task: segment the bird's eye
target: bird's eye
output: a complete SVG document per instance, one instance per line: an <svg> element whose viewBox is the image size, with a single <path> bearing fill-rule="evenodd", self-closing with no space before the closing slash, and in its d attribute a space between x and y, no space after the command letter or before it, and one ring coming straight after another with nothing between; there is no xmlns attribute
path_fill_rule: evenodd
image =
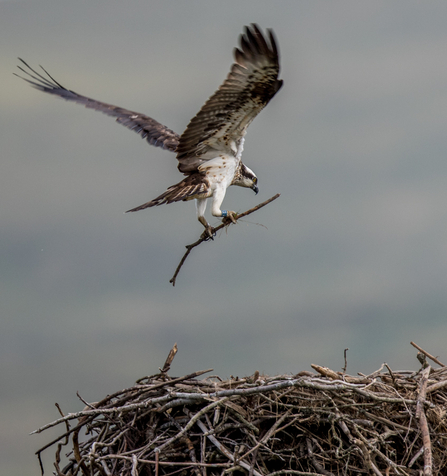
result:
<svg viewBox="0 0 447 476"><path fill-rule="evenodd" d="M258 182L257 177L254 177L252 180L254 184L257 184L257 180Z"/></svg>

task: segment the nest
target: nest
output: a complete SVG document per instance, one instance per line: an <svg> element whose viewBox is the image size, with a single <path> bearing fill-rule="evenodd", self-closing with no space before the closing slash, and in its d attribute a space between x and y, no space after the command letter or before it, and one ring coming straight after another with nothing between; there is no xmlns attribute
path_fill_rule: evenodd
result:
<svg viewBox="0 0 447 476"><path fill-rule="evenodd" d="M35 431L39 433L50 427L63 424L65 432L37 452L38 456L51 445L57 445L55 464L57 476L118 476L205 475L242 474L251 476L302 475L433 475L447 474L447 367L419 347L422 367L419 371L393 371L385 364L373 374L352 376L312 364L317 373L303 372L296 375L265 376L255 372L251 377L223 380L216 376L197 378L211 371L207 370L176 378L167 375L177 349L175 345L159 374L139 379L135 386L119 391L85 407L83 411L64 415L58 406L61 418ZM427 355L441 366L433 369L425 360Z"/></svg>

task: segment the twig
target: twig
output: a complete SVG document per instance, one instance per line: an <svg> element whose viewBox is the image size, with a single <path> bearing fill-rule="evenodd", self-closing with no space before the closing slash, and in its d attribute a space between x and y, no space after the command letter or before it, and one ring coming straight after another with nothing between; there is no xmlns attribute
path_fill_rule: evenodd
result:
<svg viewBox="0 0 447 476"><path fill-rule="evenodd" d="M276 195L252 208L242 213L238 214L234 218L235 222L230 221L226 221L218 226L212 229L212 233L213 235L223 228L237 222L237 220L250 214L258 210L278 198L281 194L276 194ZM175 287L176 279L182 267L188 256L192 250L203 242L209 240L209 237L202 234L202 236L195 242L189 245L185 245L187 250L181 260L173 276L169 282Z"/></svg>
<svg viewBox="0 0 447 476"><path fill-rule="evenodd" d="M227 468L231 466L231 463L198 463L200 462L193 463L189 461L187 462L160 461L159 461L158 459L158 466L172 466L185 467L183 466L192 467L201 467L216 468L214 467L223 468ZM107 459L120 459L132 462L132 457L123 455L111 454L106 455L108 456L102 456L97 460L103 461ZM157 458L154 460L138 459L140 464L148 464L157 465Z"/></svg>
<svg viewBox="0 0 447 476"><path fill-rule="evenodd" d="M427 388L426 393L430 393L434 391L444 387L447 386L447 380L444 380L431 385L428 387Z"/></svg>
<svg viewBox="0 0 447 476"><path fill-rule="evenodd" d="M225 397L212 403L205 407L192 417L186 426L177 434L162 445L154 450L160 452L169 446L180 438L195 424L198 419L210 410L214 408L215 406L220 405L230 397Z"/></svg>
<svg viewBox="0 0 447 476"><path fill-rule="evenodd" d="M232 461L235 462L234 456L223 444L219 442L219 440L209 433L209 431L205 424L199 420L195 421L202 431L207 437L218 449L222 454ZM238 459L236 464L249 471L250 471L251 465L243 461ZM262 474L257 471L253 469L253 475L258 476L262 476Z"/></svg>
<svg viewBox="0 0 447 476"><path fill-rule="evenodd" d="M63 417L41 427L31 432L30 435L41 433L45 430L66 421L80 418L84 416L91 416L92 418L96 415L107 413L114 413L118 411L116 407L110 408L100 408L99 404L94 406L99 407L94 410L82 411L74 413L70 413ZM213 369L202 370L191 374L158 384L152 386L150 390L158 389L162 387L193 378L212 371ZM42 448L38 451L42 451L61 439L70 433L65 433ZM154 400L149 400L137 405L138 408L148 406L148 403L154 403ZM87 422L82 422L70 430L73 431L83 426ZM163 400L169 400L169 394L168 398L164 397ZM120 394L124 392L116 392L116 394ZM127 407L121 407L121 411ZM117 406L119 403L115 402ZM131 389L127 389L129 392Z"/></svg>
<svg viewBox="0 0 447 476"><path fill-rule="evenodd" d="M342 368L343 374L345 374L347 369L347 352L349 349L350 348L345 348L344 351L344 367Z"/></svg>
<svg viewBox="0 0 447 476"><path fill-rule="evenodd" d="M362 440L358 439L354 439L353 441L356 446L358 446L358 447L363 455L365 463L368 468L371 472L377 476L383 476L382 474L377 467L373 462L371 458L371 454Z"/></svg>
<svg viewBox="0 0 447 476"><path fill-rule="evenodd" d="M249 475L247 476L253 476L254 467L257 461L258 452L259 448L255 448L257 449L253 452L252 458L252 462L250 466Z"/></svg>
<svg viewBox="0 0 447 476"><path fill-rule="evenodd" d="M99 415L128 412L142 408L146 408L157 403L164 403L177 398L185 398L185 394L189 400L196 400L198 404L211 398L220 398L239 395L243 395L247 396L265 392L278 390L289 387L302 387L317 390L328 390L332 391L349 390L365 397L371 400L381 402L414 404L417 402L413 399L388 397L377 395L375 393L364 390L364 386L359 384L352 384L338 380L330 382L319 381L315 378L311 379L296 379L282 380L277 383L261 386L230 389L207 393L197 393L171 392L167 394L142 401L117 407L105 408L96 408L93 410L85 410L74 413L70 413L65 416L45 425L29 434L35 434L66 421L76 419L83 417L92 417ZM79 429L83 424L81 423L71 430ZM53 442L57 441L66 434L64 434ZM166 383L172 384L176 379Z"/></svg>
<svg viewBox="0 0 447 476"><path fill-rule="evenodd" d="M156 389L169 385L170 385L187 380L192 379L205 373L209 373L215 369L208 369L206 370L200 371L189 374L183 377L176 378L171 380L167 381L151 386L150 389L152 392L155 388ZM137 380L136 383L139 383L145 379L149 378L148 377L144 377Z"/></svg>
<svg viewBox="0 0 447 476"><path fill-rule="evenodd" d="M313 447L312 442L310 438L306 438L307 448L308 454L312 463L315 468L321 475L328 476L335 476L333 472L328 471L317 461L313 451Z"/></svg>
<svg viewBox="0 0 447 476"><path fill-rule="evenodd" d="M81 427L74 429L72 436L73 449L73 453L78 464L81 468L84 475L84 476L88 476L89 474L88 470L86 466L83 458L79 449L79 443L78 439L80 428ZM83 417L80 422L81 423L85 423L86 417Z"/></svg>
<svg viewBox="0 0 447 476"><path fill-rule="evenodd" d="M408 467L411 468L417 460L424 452L424 447L423 445L411 460L408 464Z"/></svg>
<svg viewBox="0 0 447 476"><path fill-rule="evenodd" d="M446 367L446 365L441 362L435 357L424 350L412 341L410 343L417 349L425 355L430 359L442 367Z"/></svg>
<svg viewBox="0 0 447 476"><path fill-rule="evenodd" d="M55 468L58 475L61 475L61 471L59 466L61 459L60 460L60 455L62 447L63 446L67 445L69 441L69 439L68 435L67 435L64 442L58 444L57 447L56 456L56 460L54 463ZM62 411L58 403L54 403L62 417L64 417L65 416ZM68 432L70 428L70 427L68 422L65 422L66 428ZM41 467L42 476L44 473L42 464ZM40 463L41 463L40 458L39 459Z"/></svg>
<svg viewBox="0 0 447 476"><path fill-rule="evenodd" d="M170 351L168 356L166 360L162 369L160 369L160 370L162 374L166 374L170 369L172 362L175 356L178 351L177 343L176 342Z"/></svg>
<svg viewBox="0 0 447 476"><path fill-rule="evenodd" d="M384 364L386 367L391 377L394 387L397 388L397 385L396 380L393 374L392 370L387 363L384 363Z"/></svg>
<svg viewBox="0 0 447 476"><path fill-rule="evenodd" d="M424 451L424 476L432 476L432 469L433 465L432 458L432 453L430 437L427 420L424 409L424 405L426 394L426 388L431 367L427 366L422 372L420 383L420 388L417 402L416 417L419 421L422 436Z"/></svg>
<svg viewBox="0 0 447 476"><path fill-rule="evenodd" d="M406 427L397 423L384 418L366 411L362 411L363 414L368 418L373 421L377 421L396 428L397 429L403 430L407 432L412 432L417 431L416 429L408 427Z"/></svg>
<svg viewBox="0 0 447 476"><path fill-rule="evenodd" d="M311 364L311 367L321 374L321 375L329 378L333 380L340 380L340 375L339 375L334 371L326 367L320 366L316 364Z"/></svg>
<svg viewBox="0 0 447 476"><path fill-rule="evenodd" d="M270 438L278 431L278 428L285 419L290 415L291 411L292 410L288 410L275 422L269 430L255 446L244 454L241 459L245 459L248 455L252 453L256 450L261 446L267 443ZM288 426L290 425L285 425Z"/></svg>
<svg viewBox="0 0 447 476"><path fill-rule="evenodd" d="M138 476L137 470L138 460L135 454L134 456L133 454L132 459L132 463L131 476Z"/></svg>
<svg viewBox="0 0 447 476"><path fill-rule="evenodd" d="M282 470L274 472L268 474L268 476L275 476L286 475L307 476L322 476L321 473L310 472L306 472L294 470Z"/></svg>
<svg viewBox="0 0 447 476"><path fill-rule="evenodd" d="M367 449L369 455L376 454L390 466L388 467L392 467L397 474L405 474L402 469L398 467L398 465L379 450L373 443L374 440L369 440L364 436L362 434L358 425L353 422L353 432L359 437L356 441L360 441L364 444ZM378 438L376 438L377 442L380 439L385 440L386 436L383 434ZM396 434L396 432L389 432L392 434Z"/></svg>

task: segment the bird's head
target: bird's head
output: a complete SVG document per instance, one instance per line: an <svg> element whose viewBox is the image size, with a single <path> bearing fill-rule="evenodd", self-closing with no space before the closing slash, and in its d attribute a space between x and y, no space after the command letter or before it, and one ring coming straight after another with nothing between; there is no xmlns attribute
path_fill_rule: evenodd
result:
<svg viewBox="0 0 447 476"><path fill-rule="evenodd" d="M235 180L233 184L243 187L250 188L257 194L259 190L257 185L258 181L257 177L253 171L242 163L241 166L240 172Z"/></svg>

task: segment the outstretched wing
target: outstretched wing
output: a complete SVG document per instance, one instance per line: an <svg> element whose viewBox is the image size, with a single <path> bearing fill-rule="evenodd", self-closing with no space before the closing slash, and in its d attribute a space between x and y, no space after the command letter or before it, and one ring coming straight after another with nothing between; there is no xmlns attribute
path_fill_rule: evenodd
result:
<svg viewBox="0 0 447 476"><path fill-rule="evenodd" d="M186 130L181 136L176 150L179 163L179 171L189 173L197 169L201 163L212 158L213 151L220 150L231 151L235 155L241 140L245 135L247 128L252 121L282 86L282 80L278 80L279 68L279 58L277 45L272 30L267 30L268 42L257 25L253 24L249 27L245 27L245 33L240 38L240 49L235 48L234 53L235 61L227 78L215 93L208 100L199 112L190 122Z"/></svg>
<svg viewBox="0 0 447 476"><path fill-rule="evenodd" d="M23 60L19 58L28 70L20 66L17 67L30 78L15 75L29 83L38 90L58 96L66 100L75 102L83 105L88 108L92 108L110 116L116 117L116 121L131 130L136 132L146 139L149 144L175 152L179 141L179 135L155 120L145 115L92 99L78 94L73 91L67 89L60 84L42 67L41 68L47 76L42 75L33 69Z"/></svg>

